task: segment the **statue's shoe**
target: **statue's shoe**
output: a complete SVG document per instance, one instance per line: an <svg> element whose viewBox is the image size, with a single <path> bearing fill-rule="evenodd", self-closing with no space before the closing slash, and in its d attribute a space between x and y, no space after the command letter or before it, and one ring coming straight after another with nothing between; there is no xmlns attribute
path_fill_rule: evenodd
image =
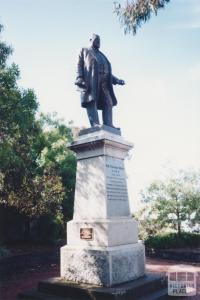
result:
<svg viewBox="0 0 200 300"><path fill-rule="evenodd" d="M95 128L99 127L97 128L101 127L101 124L94 123L92 126L93 127L97 127Z"/></svg>

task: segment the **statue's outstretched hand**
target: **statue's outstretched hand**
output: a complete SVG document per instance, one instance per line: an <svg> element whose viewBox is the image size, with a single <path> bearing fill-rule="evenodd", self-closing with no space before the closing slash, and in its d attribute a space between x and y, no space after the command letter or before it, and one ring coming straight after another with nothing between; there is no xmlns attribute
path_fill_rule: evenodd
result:
<svg viewBox="0 0 200 300"><path fill-rule="evenodd" d="M119 79L117 83L117 84L121 85L125 85L125 81L120 79Z"/></svg>

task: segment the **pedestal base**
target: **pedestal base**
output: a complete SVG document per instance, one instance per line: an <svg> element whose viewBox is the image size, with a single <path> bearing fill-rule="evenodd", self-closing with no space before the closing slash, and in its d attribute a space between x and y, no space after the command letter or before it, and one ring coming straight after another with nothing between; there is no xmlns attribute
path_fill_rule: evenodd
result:
<svg viewBox="0 0 200 300"><path fill-rule="evenodd" d="M61 278L53 278L40 282L37 290L28 292L20 293L17 299L22 299L26 300L30 299L39 300L57 300L55 299L62 300L113 300L162 300L168 300L166 282L164 277L157 274L152 274L152 273L144 276L139 279L130 282L117 285L113 287L99 287L87 284L79 284L68 282Z"/></svg>
<svg viewBox="0 0 200 300"><path fill-rule="evenodd" d="M67 280L79 283L86 283L105 286L109 287L119 283L130 281L138 278L144 275L145 271L145 254L144 245L140 243L110 247L94 247L84 248L68 246L61 247L61 277Z"/></svg>

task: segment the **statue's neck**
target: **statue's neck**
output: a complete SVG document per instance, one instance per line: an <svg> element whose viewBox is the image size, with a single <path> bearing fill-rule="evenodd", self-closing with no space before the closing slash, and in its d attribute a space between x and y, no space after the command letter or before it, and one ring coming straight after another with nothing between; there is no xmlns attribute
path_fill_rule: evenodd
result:
<svg viewBox="0 0 200 300"><path fill-rule="evenodd" d="M92 49L97 52L99 51L99 48L96 48L92 46Z"/></svg>

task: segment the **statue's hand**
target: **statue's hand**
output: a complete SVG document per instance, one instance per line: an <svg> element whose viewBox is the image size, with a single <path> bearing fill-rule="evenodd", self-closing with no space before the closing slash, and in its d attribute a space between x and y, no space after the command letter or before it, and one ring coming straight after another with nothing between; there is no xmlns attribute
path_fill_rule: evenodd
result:
<svg viewBox="0 0 200 300"><path fill-rule="evenodd" d="M117 83L117 84L121 85L125 85L125 81L120 79L119 79Z"/></svg>

